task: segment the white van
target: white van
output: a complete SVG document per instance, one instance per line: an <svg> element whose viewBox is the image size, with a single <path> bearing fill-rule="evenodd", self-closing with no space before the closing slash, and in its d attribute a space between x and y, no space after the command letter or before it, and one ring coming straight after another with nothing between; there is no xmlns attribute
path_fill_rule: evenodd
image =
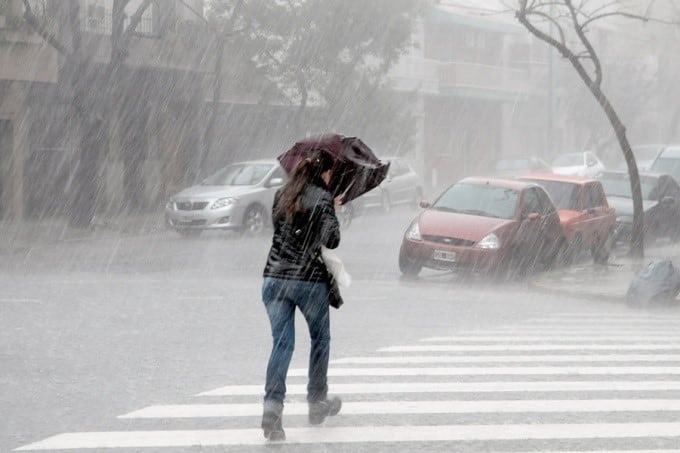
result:
<svg viewBox="0 0 680 453"><path fill-rule="evenodd" d="M650 167L650 171L660 173L670 174L676 181L680 183L680 145L671 145L663 148L656 157Z"/></svg>

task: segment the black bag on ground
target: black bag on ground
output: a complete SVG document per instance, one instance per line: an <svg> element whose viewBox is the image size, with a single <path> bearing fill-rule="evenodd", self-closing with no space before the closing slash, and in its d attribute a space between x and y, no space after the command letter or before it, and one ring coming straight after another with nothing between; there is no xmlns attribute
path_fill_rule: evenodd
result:
<svg viewBox="0 0 680 453"><path fill-rule="evenodd" d="M628 289L626 296L628 305L633 306L644 306L656 303L660 304L673 302L680 292L680 274L675 268L671 260L665 259L650 262L647 266L634 277Z"/></svg>

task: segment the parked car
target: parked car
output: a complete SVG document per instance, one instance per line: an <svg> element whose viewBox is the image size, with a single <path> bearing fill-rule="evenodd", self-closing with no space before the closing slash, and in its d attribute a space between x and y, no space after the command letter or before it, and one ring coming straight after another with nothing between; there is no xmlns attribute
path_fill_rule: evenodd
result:
<svg viewBox="0 0 680 453"><path fill-rule="evenodd" d="M665 146L658 144L648 144L646 145L632 145L631 149L635 158L637 166L639 171L645 171L650 170L651 166L659 152L663 150ZM618 154L620 160L616 167L617 170L627 170L627 165L620 150Z"/></svg>
<svg viewBox="0 0 680 453"><path fill-rule="evenodd" d="M270 214L275 192L286 180L286 173L275 159L233 163L204 179L200 184L185 189L171 197L165 207L165 218L168 226L184 236L198 236L205 230L215 229L240 231L252 235L260 234L271 223Z"/></svg>
<svg viewBox="0 0 680 453"><path fill-rule="evenodd" d="M680 238L680 187L674 178L667 174L647 172L640 172L640 180L644 217L644 238L651 241L663 237L668 237L676 241ZM632 191L628 173L623 171L607 171L600 174L598 178L602 184L610 205L616 209L617 214L615 234L616 242L628 244L631 238L633 218L633 208Z"/></svg>
<svg viewBox="0 0 680 453"><path fill-rule="evenodd" d="M593 260L597 263L606 263L609 257L613 243L614 230L616 221L616 212L609 205L601 183L597 180L575 176L550 174L529 174L518 178L524 181L534 182L541 185L548 193L556 207L567 243L564 250L567 261L572 261L584 248L590 250Z"/></svg>
<svg viewBox="0 0 680 453"><path fill-rule="evenodd" d="M570 175L575 175L585 177L594 177L600 172L605 170L605 164L592 152L586 151L584 152L578 152L562 154L556 157L552 164L552 172L557 174Z"/></svg>
<svg viewBox="0 0 680 453"><path fill-rule="evenodd" d="M653 172L669 174L678 182L680 182L680 145L673 145L671 146L666 146L661 150L659 152L649 168L649 170Z"/></svg>
<svg viewBox="0 0 680 453"><path fill-rule="evenodd" d="M423 196L423 185L421 179L409 164L402 157L388 157L380 159L390 163L388 174L384 181L376 188L368 192L357 199L357 203L361 203L361 207L367 209L378 207L385 212L389 212L394 205L408 205L417 208Z"/></svg>
<svg viewBox="0 0 680 453"><path fill-rule="evenodd" d="M476 177L468 177L449 187L431 205L425 202L421 205L426 208L410 225L404 235L399 255L399 268L404 275L416 276L423 267L442 270L455 269L468 269L489 272L495 275L512 276L515 272L524 273L532 269L548 268L554 262L564 237L557 212L549 196L541 186L532 183L514 180Z"/></svg>
<svg viewBox="0 0 680 453"><path fill-rule="evenodd" d="M550 165L544 160L535 156L518 156L499 159L494 165L493 174L497 176L516 176L523 173L532 172L537 172L546 173L552 171Z"/></svg>

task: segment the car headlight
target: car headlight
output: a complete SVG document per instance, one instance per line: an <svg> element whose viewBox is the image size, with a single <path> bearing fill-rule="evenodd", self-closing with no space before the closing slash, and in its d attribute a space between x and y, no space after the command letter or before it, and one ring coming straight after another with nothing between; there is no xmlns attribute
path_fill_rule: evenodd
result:
<svg viewBox="0 0 680 453"><path fill-rule="evenodd" d="M481 239L475 246L477 248L494 250L499 249L501 245L501 241L499 237L494 233L490 233Z"/></svg>
<svg viewBox="0 0 680 453"><path fill-rule="evenodd" d="M235 204L238 199L233 197L224 197L226 198L221 198L215 201L211 207L211 209L218 209L226 207Z"/></svg>
<svg viewBox="0 0 680 453"><path fill-rule="evenodd" d="M171 210L176 210L176 206L174 200L169 200L166 204L166 209Z"/></svg>
<svg viewBox="0 0 680 453"><path fill-rule="evenodd" d="M418 221L416 219L411 225L409 229L406 234L406 238L412 240L421 241L422 237L420 233Z"/></svg>

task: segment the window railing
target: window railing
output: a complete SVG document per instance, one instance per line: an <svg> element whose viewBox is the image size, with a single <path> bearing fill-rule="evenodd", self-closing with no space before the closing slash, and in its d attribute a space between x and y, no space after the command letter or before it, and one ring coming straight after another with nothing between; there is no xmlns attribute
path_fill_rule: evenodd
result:
<svg viewBox="0 0 680 453"><path fill-rule="evenodd" d="M81 15L81 27L83 31L99 34L111 35L112 31L112 11L96 8L91 8L87 9L83 9ZM135 32L142 35L155 36L154 29L154 20L150 17L142 17L140 22L137 26ZM124 28L128 27L130 23L130 17L126 16L124 20Z"/></svg>

